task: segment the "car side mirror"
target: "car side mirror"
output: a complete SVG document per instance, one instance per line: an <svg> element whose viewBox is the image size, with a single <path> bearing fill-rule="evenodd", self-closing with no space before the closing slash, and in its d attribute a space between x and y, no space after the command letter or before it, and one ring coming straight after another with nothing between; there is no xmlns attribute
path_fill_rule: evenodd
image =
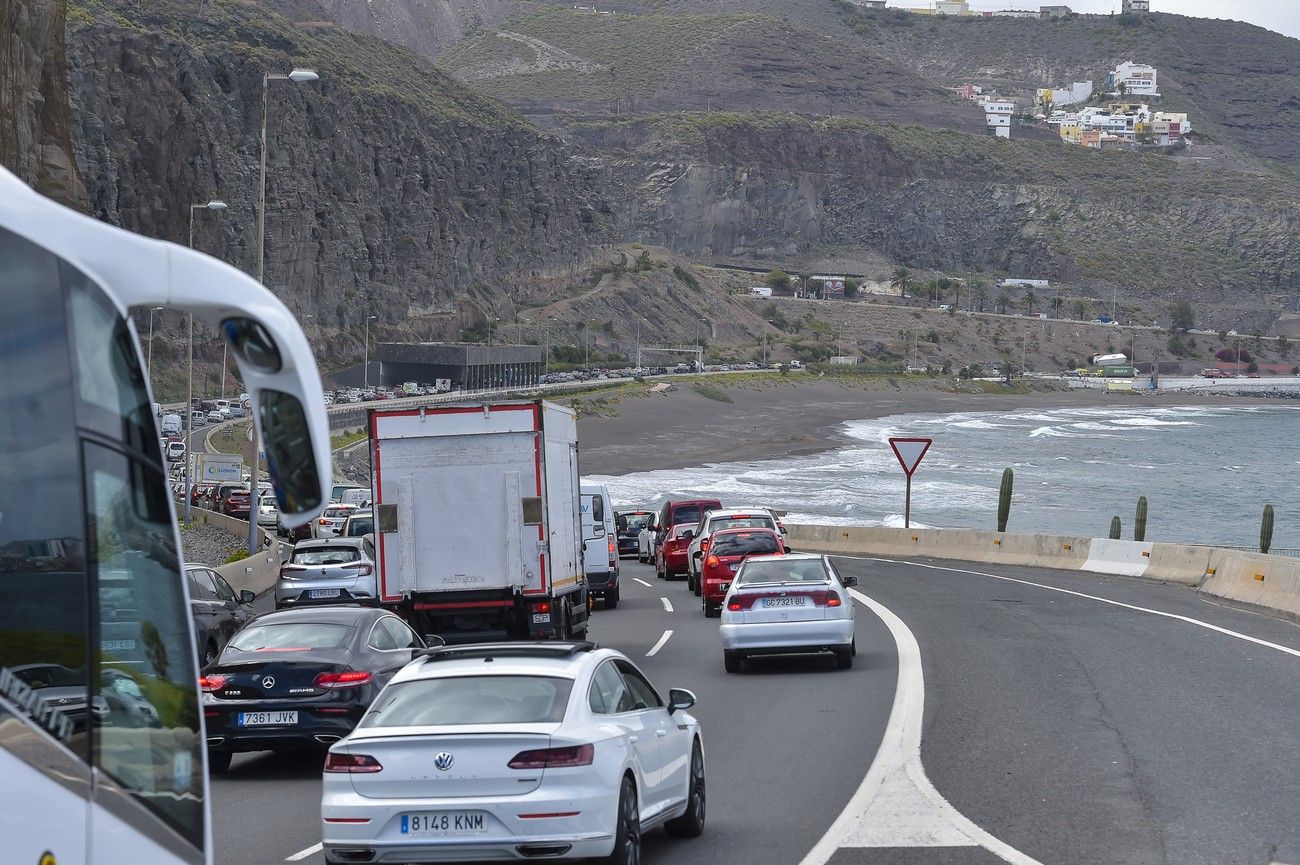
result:
<svg viewBox="0 0 1300 865"><path fill-rule="evenodd" d="M672 714L680 710L685 710L694 706L696 702L696 697L690 690L674 688L669 691L669 698L668 713Z"/></svg>
<svg viewBox="0 0 1300 865"><path fill-rule="evenodd" d="M446 645L445 639L438 635L434 634L425 634L424 639L427 648L437 648Z"/></svg>
<svg viewBox="0 0 1300 865"><path fill-rule="evenodd" d="M693 530L688 530L682 534L682 539L689 541L694 539L696 535Z"/></svg>
<svg viewBox="0 0 1300 865"><path fill-rule="evenodd" d="M245 589L247 590L241 590L239 594L239 603L244 604L251 604L256 600L256 595L253 591Z"/></svg>
<svg viewBox="0 0 1300 865"><path fill-rule="evenodd" d="M858 578L850 575L842 577L842 583L847 589L858 585Z"/></svg>

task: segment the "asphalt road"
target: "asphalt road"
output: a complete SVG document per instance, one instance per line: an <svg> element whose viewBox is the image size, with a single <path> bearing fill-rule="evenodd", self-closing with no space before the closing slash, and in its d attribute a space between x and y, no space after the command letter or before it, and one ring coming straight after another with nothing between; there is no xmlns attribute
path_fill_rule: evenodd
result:
<svg viewBox="0 0 1300 865"><path fill-rule="evenodd" d="M650 568L625 560L623 602L617 610L595 612L592 637L631 656L661 689L686 686L697 693L708 761L709 823L703 838L673 842L657 831L646 837L646 863L894 865L979 865L983 863L1300 864L1300 626L1210 604L1183 588L1074 573L941 562L907 563L838 559L842 572L859 575L858 655L851 671L837 671L829 659L766 659L741 676L723 673L716 619L705 619L683 582L658 582ZM240 756L212 785L216 865L252 865L288 861L316 863L320 753ZM924 696L924 712L893 711L909 694ZM652 658L645 656L671 628L672 634ZM881 605L889 626L865 604Z"/></svg>

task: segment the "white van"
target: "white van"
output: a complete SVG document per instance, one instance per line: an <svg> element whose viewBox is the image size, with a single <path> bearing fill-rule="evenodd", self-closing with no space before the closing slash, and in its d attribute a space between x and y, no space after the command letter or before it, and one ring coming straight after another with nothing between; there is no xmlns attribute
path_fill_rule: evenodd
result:
<svg viewBox="0 0 1300 865"><path fill-rule="evenodd" d="M160 434L165 437L175 435L181 435L183 432L183 426L182 417L178 414L164 414L160 423Z"/></svg>
<svg viewBox="0 0 1300 865"><path fill-rule="evenodd" d="M584 568L590 595L603 598L606 609L614 609L618 605L620 594L618 581L619 571L614 508L607 488L602 484L582 482L580 488L580 507L584 556Z"/></svg>
<svg viewBox="0 0 1300 865"><path fill-rule="evenodd" d="M341 504L348 504L360 507L370 505L373 499L373 494L371 490L367 488L351 488L343 491L340 501Z"/></svg>

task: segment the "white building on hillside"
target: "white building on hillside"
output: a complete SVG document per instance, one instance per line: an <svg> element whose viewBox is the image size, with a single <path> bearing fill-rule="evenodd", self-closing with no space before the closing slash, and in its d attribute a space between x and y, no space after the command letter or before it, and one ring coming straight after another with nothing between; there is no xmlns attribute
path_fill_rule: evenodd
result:
<svg viewBox="0 0 1300 865"><path fill-rule="evenodd" d="M1042 88L1037 91L1037 100L1040 105L1050 102L1054 107L1063 107L1088 101L1093 92L1093 82L1075 82L1068 88Z"/></svg>
<svg viewBox="0 0 1300 865"><path fill-rule="evenodd" d="M1157 77L1157 68L1148 65L1130 62L1126 62L1118 65L1108 76L1108 89L1115 91L1120 90L1122 84L1125 95L1130 96L1159 96Z"/></svg>
<svg viewBox="0 0 1300 865"><path fill-rule="evenodd" d="M1036 19L1040 17L1039 12L1030 10L1005 9L993 11L983 13L985 17L1002 17L1025 18L1031 18Z"/></svg>
<svg viewBox="0 0 1300 865"><path fill-rule="evenodd" d="M1122 0L1122 11L1125 13L1150 13L1150 0Z"/></svg>
<svg viewBox="0 0 1300 865"><path fill-rule="evenodd" d="M965 16L971 14L968 2L965 0L936 0L934 7L934 14L958 16Z"/></svg>
<svg viewBox="0 0 1300 865"><path fill-rule="evenodd" d="M1010 138L1011 119L1014 112L1014 104L1010 101L991 99L984 99L979 103L985 112L987 129L991 135L1003 138Z"/></svg>

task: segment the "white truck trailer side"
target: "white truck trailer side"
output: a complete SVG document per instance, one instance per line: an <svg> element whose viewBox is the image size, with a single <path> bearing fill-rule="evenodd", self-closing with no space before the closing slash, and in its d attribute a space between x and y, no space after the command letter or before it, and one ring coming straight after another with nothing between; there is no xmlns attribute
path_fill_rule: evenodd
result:
<svg viewBox="0 0 1300 865"><path fill-rule="evenodd" d="M579 476L575 412L567 408L539 400L467 405L441 405L401 410L373 409L369 411L379 593L381 603L394 609L422 633L436 633L451 643L523 639L566 639L586 635L588 607L579 518Z"/></svg>

